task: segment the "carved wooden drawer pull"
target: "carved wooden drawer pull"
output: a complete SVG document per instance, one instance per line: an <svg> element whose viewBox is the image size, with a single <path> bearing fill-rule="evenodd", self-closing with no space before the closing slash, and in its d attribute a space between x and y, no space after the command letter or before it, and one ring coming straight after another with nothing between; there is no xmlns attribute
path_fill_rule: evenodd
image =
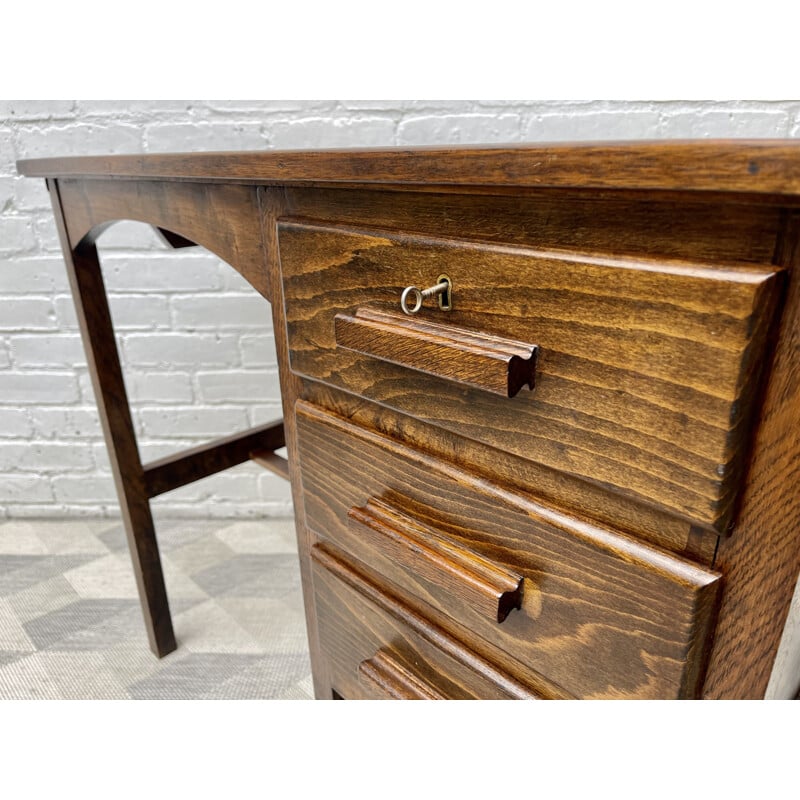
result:
<svg viewBox="0 0 800 800"><path fill-rule="evenodd" d="M410 672L389 653L380 649L372 658L360 662L358 669L358 679L371 695L389 699L418 700L438 700L447 699L439 691Z"/></svg>
<svg viewBox="0 0 800 800"><path fill-rule="evenodd" d="M525 386L534 389L536 361L538 346L450 325L440 324L374 309L359 308L354 315L338 314L335 318L335 334L337 346L458 383L474 387L507 397L513 397Z"/></svg>
<svg viewBox="0 0 800 800"><path fill-rule="evenodd" d="M364 542L401 568L415 575L445 594L464 602L483 615L499 623L503 622L511 610L521 608L523 577L495 564L460 544L445 538L428 526L418 522L397 509L372 497L364 507L352 507L348 514L350 525L357 529Z"/></svg>

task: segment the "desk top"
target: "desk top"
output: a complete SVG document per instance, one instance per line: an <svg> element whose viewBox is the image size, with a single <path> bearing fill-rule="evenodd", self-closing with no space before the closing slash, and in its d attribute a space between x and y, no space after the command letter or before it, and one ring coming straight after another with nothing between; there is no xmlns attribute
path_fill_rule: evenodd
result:
<svg viewBox="0 0 800 800"><path fill-rule="evenodd" d="M96 179L110 178L280 185L366 185L375 187L436 186L445 191L450 187L566 188L727 192L766 195L800 195L800 140L762 140L723 140L608 142L527 146L354 149L324 150L213 152L27 159L17 163L20 174L32 177Z"/></svg>

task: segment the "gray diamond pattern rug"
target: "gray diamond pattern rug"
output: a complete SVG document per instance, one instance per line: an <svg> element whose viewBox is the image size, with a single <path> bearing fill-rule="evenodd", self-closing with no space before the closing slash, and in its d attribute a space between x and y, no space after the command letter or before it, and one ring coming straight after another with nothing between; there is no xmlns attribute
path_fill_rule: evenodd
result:
<svg viewBox="0 0 800 800"><path fill-rule="evenodd" d="M311 699L313 695L293 520L159 520L156 525L178 649L160 661L149 651L122 523L116 520L81 520L17 520L0 523L0 699Z"/></svg>

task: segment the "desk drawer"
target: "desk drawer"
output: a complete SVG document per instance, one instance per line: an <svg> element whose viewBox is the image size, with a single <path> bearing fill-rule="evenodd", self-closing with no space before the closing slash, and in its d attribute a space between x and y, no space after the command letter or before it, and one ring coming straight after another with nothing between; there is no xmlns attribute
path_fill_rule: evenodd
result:
<svg viewBox="0 0 800 800"><path fill-rule="evenodd" d="M346 562L339 559L322 545L312 551L314 588L321 647L329 666L333 689L345 699L539 699L539 695L472 653L460 643L370 583Z"/></svg>
<svg viewBox="0 0 800 800"><path fill-rule="evenodd" d="M386 585L423 605L425 615L460 639L476 635L492 649L518 661L576 697L691 697L698 691L717 598L718 576L689 562L608 530L572 519L467 472L302 401L296 407L299 452L307 526L361 564Z"/></svg>
<svg viewBox="0 0 800 800"><path fill-rule="evenodd" d="M467 437L627 495L705 527L723 532L728 526L742 472L767 330L779 295L776 268L732 265L724 268L678 262L602 258L580 253L555 253L523 248L284 221L278 228L291 369L296 373L343 389ZM443 312L431 301L414 317L402 315L399 302L403 287L432 285L443 272L453 280L453 310Z"/></svg>

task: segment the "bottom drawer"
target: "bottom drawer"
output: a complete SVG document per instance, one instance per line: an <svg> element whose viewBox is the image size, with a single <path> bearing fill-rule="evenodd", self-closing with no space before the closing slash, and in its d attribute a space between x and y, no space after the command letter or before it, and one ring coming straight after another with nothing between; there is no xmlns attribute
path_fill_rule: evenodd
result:
<svg viewBox="0 0 800 800"><path fill-rule="evenodd" d="M328 662L333 692L344 699L538 699L542 697L469 651L460 643L382 591L323 544L313 548L313 579L321 649Z"/></svg>

